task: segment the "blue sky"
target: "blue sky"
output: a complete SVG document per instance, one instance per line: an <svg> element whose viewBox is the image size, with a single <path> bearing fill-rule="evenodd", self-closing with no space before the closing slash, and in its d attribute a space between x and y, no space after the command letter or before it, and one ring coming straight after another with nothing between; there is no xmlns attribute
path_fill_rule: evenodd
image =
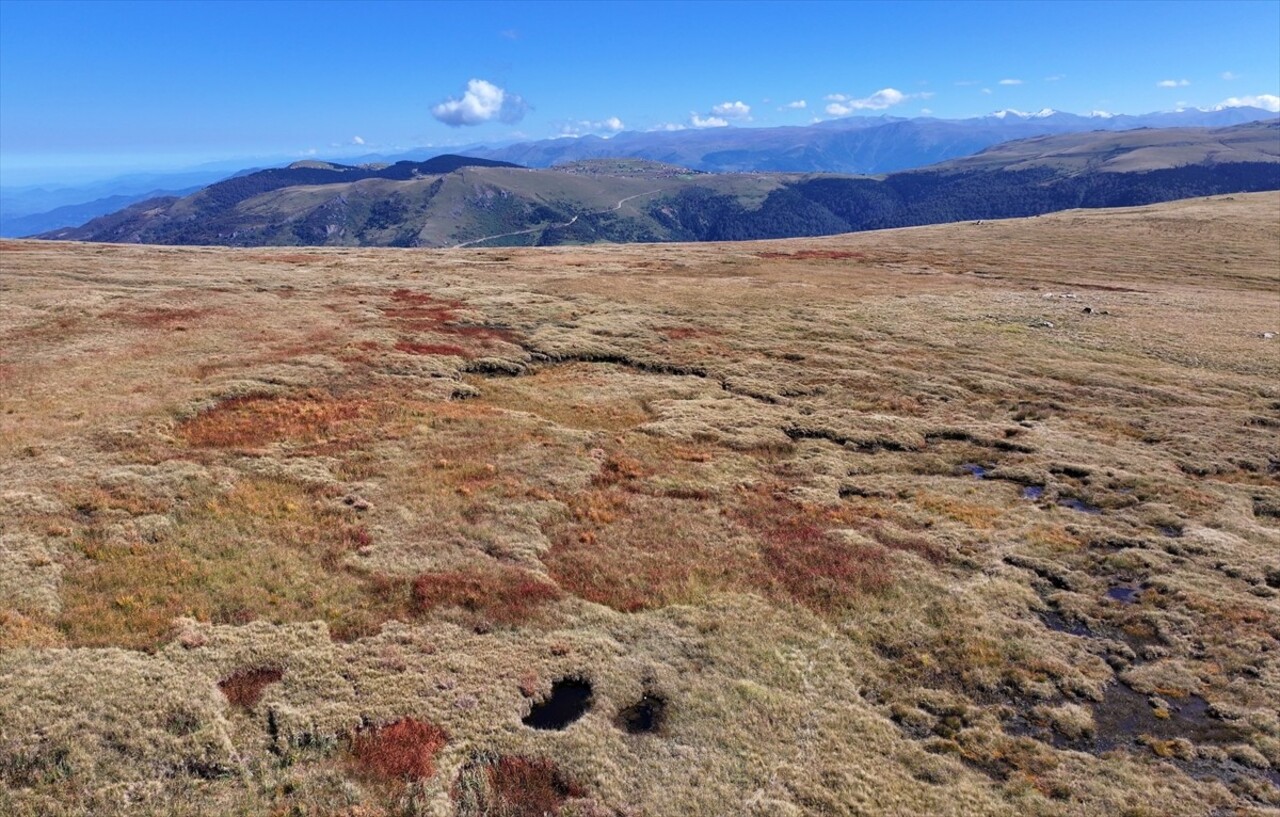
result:
<svg viewBox="0 0 1280 817"><path fill-rule="evenodd" d="M1280 2L802 3L569 3L75 2L0 0L0 185L264 157L339 156L572 134L693 127L797 125L848 114L967 117L1002 109L1135 113L1251 102L1280 107Z"/></svg>

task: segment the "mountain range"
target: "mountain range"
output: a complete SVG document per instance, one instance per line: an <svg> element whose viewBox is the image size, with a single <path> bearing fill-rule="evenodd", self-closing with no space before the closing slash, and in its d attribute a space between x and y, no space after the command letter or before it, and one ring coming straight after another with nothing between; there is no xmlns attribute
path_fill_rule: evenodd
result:
<svg viewBox="0 0 1280 817"><path fill-rule="evenodd" d="M798 127L733 127L665 132L625 132L607 139L595 136L553 139L505 145L472 145L454 149L454 153L539 168L585 159L623 157L651 160L709 172L812 172L878 174L916 168L972 154L998 143L1036 136L1100 130L1114 131L1158 127L1221 127L1274 117L1273 113L1257 108L1239 107L1206 112L1196 109L1133 116L1095 113L1087 117L1048 109L1032 113L1008 110L962 120L881 116L855 116ZM263 158L248 169L223 164L209 165L181 174L137 174L75 187L0 187L0 236L14 237L81 225L90 219L146 199L169 195L183 196L203 186L234 175L246 175L273 163ZM435 149L419 148L394 154L368 153L334 160L350 166L394 164L403 161L420 162L438 153Z"/></svg>
<svg viewBox="0 0 1280 817"><path fill-rule="evenodd" d="M44 233L43 238L162 244L450 247L608 242L732 240L808 236L945 222L1035 215L1068 208L1128 206L1202 195L1280 189L1280 118L1219 128L1175 128L1059 134L1003 143L968 157L877 177L836 174L764 173L708 173L642 159L594 159L565 163L550 169L531 169L496 160L444 155L428 161L354 166L308 161L224 180L188 196L151 199L78 227Z"/></svg>
<svg viewBox="0 0 1280 817"><path fill-rule="evenodd" d="M916 168L975 153L998 143L1036 136L1095 131L1118 131L1142 128L1191 127L1223 127L1276 116L1260 108L1240 107L1214 111L1188 110L1140 115L1096 114L1085 116L1045 109L1034 113L1003 110L981 117L959 120L929 118L849 117L801 127L744 128L730 127L668 132L626 132L607 139L595 136L543 140L497 148L464 150L467 155L513 162L532 167L547 167L567 161L618 156L647 159L712 172L811 172L881 174Z"/></svg>

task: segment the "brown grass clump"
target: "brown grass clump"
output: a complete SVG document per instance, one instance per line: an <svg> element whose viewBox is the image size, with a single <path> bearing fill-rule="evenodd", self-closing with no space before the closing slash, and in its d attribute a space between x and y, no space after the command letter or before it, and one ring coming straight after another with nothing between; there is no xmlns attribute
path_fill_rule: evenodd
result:
<svg viewBox="0 0 1280 817"><path fill-rule="evenodd" d="M558 817L570 799L586 797L586 789L565 775L550 759L503 755L491 760L474 762L464 767L452 789L452 796L457 806L457 817Z"/></svg>
<svg viewBox="0 0 1280 817"><path fill-rule="evenodd" d="M360 425L377 417L382 406L367 398L355 397L335 397L315 390L305 394L285 397L251 396L230 398L182 423L178 432L189 445L208 448L256 448L279 442L307 444L330 440L339 435L359 435Z"/></svg>
<svg viewBox="0 0 1280 817"><path fill-rule="evenodd" d="M608 486L639 479L651 474L643 462L636 458L621 452L615 452L608 455L601 466L600 473L593 478L593 484L600 486Z"/></svg>
<svg viewBox="0 0 1280 817"><path fill-rule="evenodd" d="M436 774L435 762L439 753L451 738L445 730L428 721L408 717L389 724L360 731L353 738L350 749L351 762L358 774L367 779L380 783L404 783L429 779Z"/></svg>
<svg viewBox="0 0 1280 817"><path fill-rule="evenodd" d="M491 622L509 625L525 624L536 615L540 609L561 598L563 594L558 588L528 571L507 565L497 564L464 571L451 571L419 575L413 582L411 594L414 611L420 613L443 607L458 607L481 616Z"/></svg>
<svg viewBox="0 0 1280 817"><path fill-rule="evenodd" d="M277 668L256 667L238 671L218 682L218 686L230 704L250 711L260 700L267 686L283 679L283 671Z"/></svg>

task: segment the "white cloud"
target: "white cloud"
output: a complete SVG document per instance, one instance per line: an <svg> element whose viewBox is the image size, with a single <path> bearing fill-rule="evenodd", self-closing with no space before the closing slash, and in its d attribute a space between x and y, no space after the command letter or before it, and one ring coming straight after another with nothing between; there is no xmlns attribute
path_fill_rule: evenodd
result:
<svg viewBox="0 0 1280 817"><path fill-rule="evenodd" d="M1225 71L1220 74L1221 79L1228 81L1239 79L1241 76L1231 71Z"/></svg>
<svg viewBox="0 0 1280 817"><path fill-rule="evenodd" d="M715 116L701 117L695 112L691 112L690 117L690 123L693 128L710 128L727 127L730 123L724 118Z"/></svg>
<svg viewBox="0 0 1280 817"><path fill-rule="evenodd" d="M350 144L354 145L361 146L365 145L366 143L364 138L358 135L351 137Z"/></svg>
<svg viewBox="0 0 1280 817"><path fill-rule="evenodd" d="M432 107L431 112L436 119L452 127L479 125L496 119L507 124L513 124L521 120L528 109L527 103L520 97L482 79L471 79L467 84L467 89L461 99L450 98Z"/></svg>
<svg viewBox="0 0 1280 817"><path fill-rule="evenodd" d="M829 103L825 108L826 113L833 116L846 116L861 110L883 110L919 95L906 95L893 88L884 88L864 98L854 98L841 94L831 94L826 97Z"/></svg>
<svg viewBox="0 0 1280 817"><path fill-rule="evenodd" d="M1066 78L1066 76L1062 74L1055 74L1044 78L1044 81L1049 82L1056 82Z"/></svg>
<svg viewBox="0 0 1280 817"><path fill-rule="evenodd" d="M679 123L662 123L649 129L650 132L672 132L685 130L686 126Z"/></svg>
<svg viewBox="0 0 1280 817"><path fill-rule="evenodd" d="M961 81L956 81L954 85L963 87L970 86L978 85L980 83L975 80L965 80Z"/></svg>
<svg viewBox="0 0 1280 817"><path fill-rule="evenodd" d="M712 117L727 119L750 120L750 115L751 107L741 101L735 101L733 102L726 102L713 106L711 110Z"/></svg>
<svg viewBox="0 0 1280 817"><path fill-rule="evenodd" d="M993 93L991 89L989 88L981 88L981 93L988 95L989 95Z"/></svg>
<svg viewBox="0 0 1280 817"><path fill-rule="evenodd" d="M780 107L779 110L802 110L807 108L807 103L805 99L800 99L788 103Z"/></svg>
<svg viewBox="0 0 1280 817"><path fill-rule="evenodd" d="M1185 87L1191 84L1189 80L1185 79L1178 80L1168 79L1157 82L1155 87L1164 88L1172 88Z"/></svg>
<svg viewBox="0 0 1280 817"><path fill-rule="evenodd" d="M587 133L617 133L623 130L625 125L616 115L600 121L580 120L571 122L560 125L560 136L577 136Z"/></svg>
<svg viewBox="0 0 1280 817"><path fill-rule="evenodd" d="M932 114L934 112L929 108L921 108L920 113L927 116Z"/></svg>
<svg viewBox="0 0 1280 817"><path fill-rule="evenodd" d="M1024 81L1020 79L1010 78L998 80L998 84L1004 86L1015 86L1019 85L1024 84Z"/></svg>
<svg viewBox="0 0 1280 817"><path fill-rule="evenodd" d="M1220 110L1237 107L1257 107L1275 113L1280 112L1280 96L1269 94L1261 94L1241 97L1231 97L1214 106L1212 110Z"/></svg>

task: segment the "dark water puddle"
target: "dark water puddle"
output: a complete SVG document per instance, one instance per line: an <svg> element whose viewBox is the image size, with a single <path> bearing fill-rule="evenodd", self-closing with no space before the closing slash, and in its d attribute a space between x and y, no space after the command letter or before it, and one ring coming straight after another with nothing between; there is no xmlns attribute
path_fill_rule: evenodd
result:
<svg viewBox="0 0 1280 817"><path fill-rule="evenodd" d="M1094 749L1099 753L1118 748L1138 748L1137 738L1144 735L1163 740L1184 738L1194 743L1210 743L1221 744L1239 741L1241 737L1238 729L1210 715L1207 701L1196 694L1180 699L1167 699L1170 705L1167 718L1159 716L1147 697L1123 683L1114 683L1106 688L1103 701L1094 705L1095 730Z"/></svg>
<svg viewBox="0 0 1280 817"><path fill-rule="evenodd" d="M1058 505L1077 511L1092 515L1099 515L1103 512L1100 507L1089 504L1078 498L1072 497L1062 497L1058 499Z"/></svg>
<svg viewBox="0 0 1280 817"><path fill-rule="evenodd" d="M544 700L534 704L529 714L523 720L524 724L535 729L546 730L561 730L582 717L590 708L592 701L592 687L589 681L581 678L563 678L554 683L550 695Z"/></svg>
<svg viewBox="0 0 1280 817"><path fill-rule="evenodd" d="M1119 585L1109 588L1106 592L1107 597L1125 604L1132 604L1138 602L1142 592L1141 588L1124 585Z"/></svg>
<svg viewBox="0 0 1280 817"><path fill-rule="evenodd" d="M965 473L973 476L978 479L984 479L988 478L989 470L987 467L974 463L965 463L960 465L960 469Z"/></svg>
<svg viewBox="0 0 1280 817"><path fill-rule="evenodd" d="M1183 531L1180 527L1162 525L1157 527L1158 532L1163 536L1170 538L1179 538L1183 536Z"/></svg>
<svg viewBox="0 0 1280 817"><path fill-rule="evenodd" d="M634 734L654 733L660 731L666 716L667 700L651 693L646 693L638 702L620 712L618 718L619 725L629 733Z"/></svg>
<svg viewBox="0 0 1280 817"><path fill-rule="evenodd" d="M1040 485L1028 485L1023 487L1021 494L1024 499L1036 500L1040 499L1044 491L1044 486Z"/></svg>
<svg viewBox="0 0 1280 817"><path fill-rule="evenodd" d="M1041 618L1046 627L1054 631L1082 637L1094 638L1098 636L1084 623L1073 619L1069 620L1057 611L1049 611L1041 614Z"/></svg>

